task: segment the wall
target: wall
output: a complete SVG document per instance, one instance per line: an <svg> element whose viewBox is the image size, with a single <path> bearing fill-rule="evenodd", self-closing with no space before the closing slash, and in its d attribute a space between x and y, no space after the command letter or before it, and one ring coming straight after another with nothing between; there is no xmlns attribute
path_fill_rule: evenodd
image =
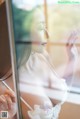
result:
<svg viewBox="0 0 80 119"><path fill-rule="evenodd" d="M67 102L63 104L62 108L59 119L80 119L80 105L75 104L71 103L67 103Z"/></svg>

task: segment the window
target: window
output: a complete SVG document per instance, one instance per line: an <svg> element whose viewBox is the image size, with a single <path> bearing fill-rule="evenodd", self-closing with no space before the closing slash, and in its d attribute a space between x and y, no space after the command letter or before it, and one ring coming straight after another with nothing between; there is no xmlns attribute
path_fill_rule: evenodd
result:
<svg viewBox="0 0 80 119"><path fill-rule="evenodd" d="M69 72L68 70L66 81L68 85L70 88L70 92L72 92L74 94L80 94L80 68L79 64L80 56L80 32L79 34L80 28L79 30L80 24L80 13L79 6L77 5L67 5L65 4L64 6L60 4L55 4L55 0L53 3L49 0L41 0L40 2L35 0L34 5L30 0L30 3L27 3L24 5L25 0L21 1L21 3L19 4L14 0L13 0L14 4L13 8L14 14L14 19L15 23L14 25L15 31L19 31L17 32L15 32L17 47L18 45L17 50L18 56L23 56L23 52L22 49L27 46L26 43L29 43L30 45L30 33L31 27L33 28L37 28L36 20L40 18L41 12L43 13L41 20L45 19L45 25L46 27L44 31L45 35L45 37L43 33L43 35L47 42L48 40L48 44L46 48L52 60L53 65L55 69L55 70L60 77L63 77L66 70L65 70L67 65L71 65L72 64L68 64L68 57L66 44L69 37L72 32L75 31L77 32L77 37L78 37L75 43L76 46L78 51L78 58L75 67L72 67ZM44 88L52 89L49 84L51 82L47 81L43 83ZM36 18L33 21L32 15L33 17L33 12L37 9L39 10ZM72 68L74 71L73 73ZM16 7L17 5L17 9Z"/></svg>

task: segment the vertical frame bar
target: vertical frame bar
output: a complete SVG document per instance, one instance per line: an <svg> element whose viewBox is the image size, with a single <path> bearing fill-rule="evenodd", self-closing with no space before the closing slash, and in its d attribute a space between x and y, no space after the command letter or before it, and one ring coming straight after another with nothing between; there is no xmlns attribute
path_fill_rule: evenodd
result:
<svg viewBox="0 0 80 119"><path fill-rule="evenodd" d="M16 57L15 53L15 49L14 36L13 23L12 16L12 12L11 3L12 5L11 0L6 0L6 8L7 14L8 28L9 35L10 47L11 58L12 68L13 74L14 86L16 95L17 107L17 119L22 119L21 107L20 102L20 98L19 85L19 81L17 73Z"/></svg>

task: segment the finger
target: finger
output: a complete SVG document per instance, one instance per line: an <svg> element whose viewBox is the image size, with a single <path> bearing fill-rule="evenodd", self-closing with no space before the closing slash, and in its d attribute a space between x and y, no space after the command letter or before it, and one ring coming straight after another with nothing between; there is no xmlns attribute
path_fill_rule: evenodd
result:
<svg viewBox="0 0 80 119"><path fill-rule="evenodd" d="M5 108L3 103L0 103L0 111L4 110Z"/></svg>
<svg viewBox="0 0 80 119"><path fill-rule="evenodd" d="M8 109L11 109L12 105L12 100L9 95L5 95L5 97L7 101Z"/></svg>
<svg viewBox="0 0 80 119"><path fill-rule="evenodd" d="M68 38L68 44L69 42L72 37L72 33Z"/></svg>
<svg viewBox="0 0 80 119"><path fill-rule="evenodd" d="M0 101L0 111L2 111L2 103Z"/></svg>
<svg viewBox="0 0 80 119"><path fill-rule="evenodd" d="M15 96L15 94L9 90L6 90L5 95L9 95L12 99L13 103L14 102L16 101Z"/></svg>
<svg viewBox="0 0 80 119"><path fill-rule="evenodd" d="M77 35L73 35L71 40L73 44L75 41L78 37Z"/></svg>
<svg viewBox="0 0 80 119"><path fill-rule="evenodd" d="M74 44L78 37L77 36L73 36L75 37L71 37L73 38L66 44L68 47L72 47Z"/></svg>
<svg viewBox="0 0 80 119"><path fill-rule="evenodd" d="M77 33L76 32L72 32L68 39L68 42L72 42L70 41L74 40L77 35Z"/></svg>
<svg viewBox="0 0 80 119"><path fill-rule="evenodd" d="M72 43L71 41L70 46L73 46L74 45L76 40L77 40L78 37L76 36L72 39Z"/></svg>
<svg viewBox="0 0 80 119"><path fill-rule="evenodd" d="M8 109L8 107L6 99L4 95L1 95L0 98L0 102L3 104L4 108L4 109Z"/></svg>

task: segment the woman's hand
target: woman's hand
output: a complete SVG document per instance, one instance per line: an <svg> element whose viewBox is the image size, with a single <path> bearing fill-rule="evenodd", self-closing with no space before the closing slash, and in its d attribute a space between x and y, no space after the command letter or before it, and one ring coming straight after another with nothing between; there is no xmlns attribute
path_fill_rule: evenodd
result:
<svg viewBox="0 0 80 119"><path fill-rule="evenodd" d="M70 60L72 60L76 58L78 54L78 53L77 49L75 45L75 41L76 41L78 37L77 36L77 32L73 31L69 37L67 41L67 42L66 46L69 59Z"/></svg>
<svg viewBox="0 0 80 119"><path fill-rule="evenodd" d="M16 103L15 96L11 91L7 90L6 90L4 94L0 96L0 111L8 111L8 118L9 118L13 117L16 113L17 109L16 111Z"/></svg>
<svg viewBox="0 0 80 119"><path fill-rule="evenodd" d="M67 40L67 44L66 45L68 56L68 60L65 71L63 77L64 79L68 79L70 75L70 79L72 79L74 74L75 68L77 66L78 58L78 53L77 49L75 45L75 41L76 41L78 37L77 36L77 32L75 31L73 31Z"/></svg>

